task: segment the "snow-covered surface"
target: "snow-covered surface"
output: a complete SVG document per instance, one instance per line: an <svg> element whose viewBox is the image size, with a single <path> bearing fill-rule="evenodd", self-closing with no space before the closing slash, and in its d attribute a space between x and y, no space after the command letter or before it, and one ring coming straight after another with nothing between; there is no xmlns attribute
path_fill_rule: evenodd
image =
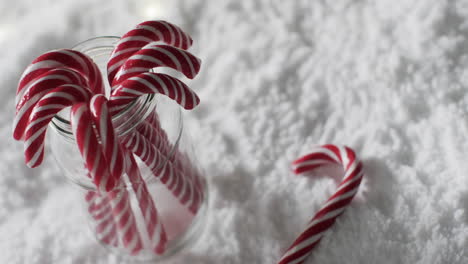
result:
<svg viewBox="0 0 468 264"><path fill-rule="evenodd" d="M23 163L22 144L12 140L11 131L16 83L22 71L33 58L50 49L67 47L94 36L120 35L141 21L152 19L168 19L190 32L195 40L193 52L203 59L202 72L190 85L199 92L203 104L195 112L186 114L189 124L196 128L193 137L198 146L200 161L209 173L211 184L212 211L204 236L199 243L168 263L274 263L335 187L335 181L329 177L295 177L290 173L289 162L315 145L325 143L345 144L354 148L362 158L367 174L360 191L349 209L340 219L306 263L453 263L468 263L468 140L468 56L468 3L464 1L394 1L267 1L111 1L67 0L32 1L0 1L0 81L1 85L0 144L0 263L84 263L122 263L87 236L77 201L79 196L61 174L49 154L40 169L29 170Z"/></svg>

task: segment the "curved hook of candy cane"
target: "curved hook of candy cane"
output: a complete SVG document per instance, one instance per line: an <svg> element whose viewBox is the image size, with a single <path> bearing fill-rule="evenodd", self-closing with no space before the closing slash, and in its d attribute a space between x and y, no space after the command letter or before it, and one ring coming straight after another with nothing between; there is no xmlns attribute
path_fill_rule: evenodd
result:
<svg viewBox="0 0 468 264"><path fill-rule="evenodd" d="M42 163L44 152L44 143L46 131L49 123L56 114L64 108L78 102L88 101L92 95L90 90L81 86L70 84L64 84L50 91L37 102L32 111L26 128L24 140L24 148L26 164L32 168L36 167Z"/></svg>
<svg viewBox="0 0 468 264"><path fill-rule="evenodd" d="M98 136L95 132L93 126L94 122L87 103L85 102L78 102L73 104L71 109L70 116L71 124L76 143L83 159L87 170L91 176L96 187L99 192L110 192L120 183L113 178L109 170L108 164L105 160L105 152L99 143Z"/></svg>
<svg viewBox="0 0 468 264"><path fill-rule="evenodd" d="M167 96L176 102L184 108L188 110L195 108L199 104L200 100L196 93L181 81L175 78L165 74L159 73L145 72L129 78L124 81L116 88L114 90L111 96L111 112L115 113L123 109L129 103L139 96L146 94L161 94Z"/></svg>
<svg viewBox="0 0 468 264"><path fill-rule="evenodd" d="M296 160L293 164L295 173L299 174L308 172L323 165L332 164L338 164L344 167L344 177L337 190L327 201L323 207L318 211L308 224L304 231L298 237L288 249L278 263L281 264L298 264L303 263L323 237L325 233L334 223L337 217L341 215L349 204L357 192L364 173L363 174L362 163L358 160L354 151L348 147L332 145L325 145L318 148L311 153Z"/></svg>
<svg viewBox="0 0 468 264"><path fill-rule="evenodd" d="M72 69L64 68L54 68L56 69L48 70L24 88L24 92L20 98L20 96L16 97L16 112L13 125L13 135L14 139L19 140L23 138L32 109L41 98L48 92L64 84L72 84L82 86L86 86L86 81L80 73Z"/></svg>
<svg viewBox="0 0 468 264"><path fill-rule="evenodd" d="M110 171L115 181L119 181L124 171L124 159L120 144L118 141L112 122L112 117L109 112L108 107L108 101L103 94L97 94L92 97L89 103L89 106L94 123L96 127L96 131L101 143L103 150L104 158L107 162Z"/></svg>
<svg viewBox="0 0 468 264"><path fill-rule="evenodd" d="M158 21L146 21L137 25L136 27L125 34L118 42L112 53L107 65L108 73L108 80L111 84L116 73L124 62L132 55L150 42L162 42L175 47L186 50L192 45L192 41L191 37L178 27L165 21L160 20Z"/></svg>
<svg viewBox="0 0 468 264"><path fill-rule="evenodd" d="M97 66L90 57L78 51L67 49L56 50L50 51L38 57L26 68L21 77L17 90L17 97L22 98L26 88L40 76L52 69L59 68L68 68L76 71L83 75L86 79L88 88L95 93L104 93L104 87L101 74Z"/></svg>
<svg viewBox="0 0 468 264"><path fill-rule="evenodd" d="M193 79L198 73L200 69L201 60L196 57L187 51L170 46L150 43L137 52L126 60L122 66L120 67L112 81L111 86L115 87L125 80L142 72L148 72L152 69L158 67L168 67L183 73L188 78Z"/></svg>

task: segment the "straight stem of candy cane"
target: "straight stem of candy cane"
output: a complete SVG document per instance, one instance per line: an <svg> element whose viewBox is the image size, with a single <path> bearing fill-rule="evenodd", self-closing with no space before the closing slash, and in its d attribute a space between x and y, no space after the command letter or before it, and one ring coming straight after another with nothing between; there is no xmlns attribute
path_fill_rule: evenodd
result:
<svg viewBox="0 0 468 264"><path fill-rule="evenodd" d="M121 241L125 248L127 248L132 255L136 255L143 247L141 238L138 230L136 221L131 208L129 194L122 181L114 181L105 161L103 150L100 146L96 135L93 129L93 120L87 103L77 103L71 107L71 124L79 150L85 161L85 165L96 184L100 193L105 193L109 198L109 202ZM110 181L114 184L109 185Z"/></svg>
<svg viewBox="0 0 468 264"><path fill-rule="evenodd" d="M175 167L184 175L192 180L195 184L198 189L202 190L203 188L201 181L201 175L199 175L198 169L194 166L192 162L185 153L181 153L179 149L175 149L173 154L171 153L173 146L169 141L168 137L166 133L159 123L159 119L156 112L152 112L148 117L137 129L143 136L159 150L164 157L174 164L174 168Z"/></svg>
<svg viewBox="0 0 468 264"><path fill-rule="evenodd" d="M192 213L196 213L201 199L202 193L197 189L195 184L178 170L175 170L171 162L166 161L165 157L160 154L158 150L139 133L135 133L130 140L126 142L126 147L131 150L151 169L153 174L168 188L179 201L179 202L187 207Z"/></svg>
<svg viewBox="0 0 468 264"><path fill-rule="evenodd" d="M119 181L123 171L124 159L127 166L126 171L140 208L142 214L146 229L151 245L148 246L156 253L161 254L164 252L167 241L165 230L158 216L156 208L144 182L140 174L139 169L131 153L127 151L122 150L114 132L111 117L108 111L107 104L108 102L104 95L99 94L92 97L89 103L91 113L103 150L104 157L115 180Z"/></svg>
<svg viewBox="0 0 468 264"><path fill-rule="evenodd" d="M89 107L94 123L96 129L96 133L100 140L101 146L102 146L104 159L108 165L114 181L118 182L124 170L124 155L123 153L112 123L112 118L108 110L108 101L103 94L97 94L92 97L89 103Z"/></svg>
<svg viewBox="0 0 468 264"><path fill-rule="evenodd" d="M163 254L165 251L167 243L167 237L165 229L149 191L148 191L146 183L141 175L135 159L130 151L125 150L125 154L127 173L133 190L137 198L139 207L141 211L150 243L152 243L149 246L155 254Z"/></svg>
<svg viewBox="0 0 468 264"><path fill-rule="evenodd" d="M123 245L129 251L131 255L137 255L143 248L143 244L131 206L129 193L123 184L120 188L115 189L108 193L108 198L109 197L113 215L115 220L117 224L118 232Z"/></svg>
<svg viewBox="0 0 468 264"><path fill-rule="evenodd" d="M175 168L173 164L169 160L165 161L165 156L161 154L159 150L141 134L137 131L125 139L123 143L125 147L138 156L148 167L153 173L173 194L184 205L193 213L196 213L200 204L203 194L194 182L180 172L179 168Z"/></svg>
<svg viewBox="0 0 468 264"><path fill-rule="evenodd" d="M74 103L87 101L91 96L91 92L89 89L76 85L66 84L58 87L50 91L38 101L31 112L25 132L24 141L24 150L26 163L29 167L34 168L42 163L44 152L44 144L46 131L51 120L57 113L66 107L73 105Z"/></svg>
<svg viewBox="0 0 468 264"><path fill-rule="evenodd" d="M117 224L114 218L113 212L109 198L106 194L102 195L97 192L93 191L88 191L85 196L85 199L87 203L87 211L92 219L92 221L95 231L98 240L108 245L116 247L119 245L119 237L117 229Z"/></svg>
<svg viewBox="0 0 468 264"><path fill-rule="evenodd" d="M116 179L112 176L105 158L105 153L99 143L98 135L96 133L93 126L94 122L88 107L87 103L78 103L73 105L71 111L71 123L76 142L79 150L84 160L85 166L92 178L97 189L101 192L109 192L119 185L119 179Z"/></svg>
<svg viewBox="0 0 468 264"><path fill-rule="evenodd" d="M357 192L363 176L362 163L358 160L354 151L351 148L332 145L324 145L311 153L296 160L293 164L295 173L299 174L308 172L322 166L329 164L338 164L344 167L344 177L337 190L327 201L311 220L305 229L287 250L279 262L279 264L298 264L303 263L320 241L326 232L334 223L337 217L341 215L349 204Z"/></svg>
<svg viewBox="0 0 468 264"><path fill-rule="evenodd" d="M167 236L163 225L161 221L151 196L141 175L132 154L128 152L125 155L126 159L126 171L143 217L144 222L150 245L146 246L157 254L164 254L167 243ZM117 223L113 213L112 202L107 193L101 194L95 191L88 191L85 198L88 205L88 212L92 218L93 224L98 240L106 244L116 247L119 245L119 236L117 228Z"/></svg>

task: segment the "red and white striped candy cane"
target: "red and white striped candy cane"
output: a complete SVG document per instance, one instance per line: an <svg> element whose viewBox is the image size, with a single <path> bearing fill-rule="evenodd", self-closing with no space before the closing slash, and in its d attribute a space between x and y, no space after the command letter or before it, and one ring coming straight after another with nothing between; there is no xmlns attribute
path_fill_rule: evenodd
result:
<svg viewBox="0 0 468 264"><path fill-rule="evenodd" d="M127 189L123 186L122 186L108 193L108 197L109 197L115 222L116 222L120 240L125 248L128 250L131 255L137 255L143 248L143 244L141 236L139 232L137 224L131 206L130 201L130 197Z"/></svg>
<svg viewBox="0 0 468 264"><path fill-rule="evenodd" d="M179 168L174 166L170 160L162 164L167 158L150 142L141 133L137 132L130 135L124 142L125 147L140 157L140 158L160 181L165 184L168 189L172 192L175 197L193 213L196 213L200 205L203 196L203 192L202 190L193 179L182 173Z"/></svg>
<svg viewBox="0 0 468 264"><path fill-rule="evenodd" d="M202 184L201 179L198 169L193 166L193 164L186 154L179 151L175 151L174 153L171 153L172 147L164 130L160 126L159 122L157 118L157 114L154 112L143 122L137 127L137 131L150 143L155 146L158 151L174 166L172 167L178 168L178 172L187 177L193 182L196 188L202 192L204 184ZM148 158L144 156L140 156L144 161ZM151 121L154 119L156 121Z"/></svg>
<svg viewBox="0 0 468 264"><path fill-rule="evenodd" d="M151 197L144 181L140 174L138 167L132 153L120 148L120 144L117 140L107 108L107 99L102 95L95 95L89 102L91 113L96 128L96 132L100 140L105 161L104 163L109 166L109 170L115 181L119 181L123 168L126 167L127 176L135 193L139 207L142 213L146 229L151 245L147 245L156 253L161 255L165 250L167 242L167 237L163 226L158 216L157 210ZM120 188L124 188L122 183ZM125 161L126 166L123 166Z"/></svg>
<svg viewBox="0 0 468 264"><path fill-rule="evenodd" d="M174 155L171 155L170 150L171 152L171 147L167 138L163 137L167 134L161 132L165 132L163 130L159 130L149 122L146 120L140 124L136 127L136 130L146 138L147 138L149 142L157 148L161 153L161 154L165 156L172 161L174 161Z"/></svg>
<svg viewBox="0 0 468 264"><path fill-rule="evenodd" d="M362 164L358 159L354 151L351 148L332 145L325 145L316 149L315 151L300 158L293 163L295 173L299 174L308 172L322 166L332 164L337 164L343 166L344 172L344 177L337 190L327 201L311 220L305 229L292 244L280 260L278 264L302 264L322 238L324 234L334 223L337 217L341 215L349 204L357 192L364 173L363 174Z"/></svg>
<svg viewBox="0 0 468 264"><path fill-rule="evenodd" d="M44 143L46 131L50 121L60 111L66 107L78 102L84 102L89 100L92 96L90 90L81 86L70 84L64 84L50 91L37 102L32 111L26 128L24 139L24 147L26 164L30 167L33 168L41 164L44 153Z"/></svg>
<svg viewBox="0 0 468 264"><path fill-rule="evenodd" d="M125 150L125 156L127 172L131 185L137 198L139 207L142 213L144 222L150 243L149 248L151 248L154 253L159 254L163 254L165 251L167 243L167 235L164 227L152 198L142 177L135 159L130 151Z"/></svg>
<svg viewBox="0 0 468 264"><path fill-rule="evenodd" d="M103 94L97 94L92 97L89 103L92 117L93 117L96 130L98 136L102 147L105 161L108 165L114 181L118 182L124 170L124 155L121 149L120 144L115 133L115 130L112 123L112 118L108 110L108 101Z"/></svg>
<svg viewBox="0 0 468 264"><path fill-rule="evenodd" d="M179 80L166 74L159 73L145 72L129 78L122 82L113 92L111 96L113 108L113 112L119 111L129 103L135 99L135 98L144 94L162 94L172 99L184 108L188 110L192 109L198 105L200 101L197 95L189 87Z"/></svg>
<svg viewBox="0 0 468 264"><path fill-rule="evenodd" d="M27 86L24 89L22 96L16 96L16 112L13 126L14 128L13 135L16 140L20 140L23 138L32 109L41 98L48 92L59 86L66 84L73 84L81 86L86 86L86 81L80 73L70 69L64 68L57 68L48 71L38 77Z"/></svg>
<svg viewBox="0 0 468 264"><path fill-rule="evenodd" d="M99 143L98 137L93 127L94 122L88 107L86 103L77 103L72 106L71 115L71 123L74 136L80 152L84 160L85 165L95 184L98 190L102 192L109 192L119 185L119 179L116 179L112 176L105 158L104 151Z"/></svg>
<svg viewBox="0 0 468 264"><path fill-rule="evenodd" d="M142 240L138 231L137 224L131 208L129 194L122 181L116 182L111 176L108 168L106 162L103 162L104 158L103 150L99 144L96 133L93 130L93 120L87 103L77 103L72 106L71 111L71 123L77 144L81 154L85 161L85 166L93 179L100 192L107 192L109 199L109 203L112 209L112 214L118 230L119 236L125 248L133 255L138 254L143 248Z"/></svg>
<svg viewBox="0 0 468 264"><path fill-rule="evenodd" d="M142 72L148 72L152 69L158 67L168 67L183 73L188 78L192 79L199 73L201 61L196 57L187 51L170 46L152 43L149 43L131 56L124 62L115 75L112 84L113 89L123 81Z"/></svg>
<svg viewBox="0 0 468 264"><path fill-rule="evenodd" d="M144 46L151 42L163 42L172 46L186 50L192 45L192 40L189 35L184 32L178 27L165 21L160 20L158 21L146 21L137 25L136 28L124 34L117 44L111 56L107 65L108 73L108 80L110 84L112 84L116 73L127 59Z"/></svg>
<svg viewBox="0 0 468 264"><path fill-rule="evenodd" d="M88 205L87 210L92 220L97 238L104 243L116 247L119 245L119 237L117 229L117 224L114 218L113 212L109 198L106 194L100 194L94 191L88 191L85 196L85 199Z"/></svg>
<svg viewBox="0 0 468 264"><path fill-rule="evenodd" d="M50 51L36 58L26 69L21 77L17 90L17 98L23 98L23 93L27 90L26 88L39 77L48 71L58 68L66 68L74 70L80 73L87 81L87 87L95 93L104 93L104 87L101 74L96 64L86 55L78 51L67 49L61 49L59 50Z"/></svg>
<svg viewBox="0 0 468 264"><path fill-rule="evenodd" d="M108 76L113 88L111 96L112 106L112 113L118 112L140 95L150 93L161 93L171 98L187 109L193 109L199 102L198 96L184 84L178 80L167 75L149 72L152 68L161 67L170 67L182 73L189 78L194 78L200 69L200 60L183 49L190 47L192 42L188 35L184 36L183 32L177 28L178 34L162 34L156 33L147 27L152 25L156 26L162 23L147 22L142 24L141 29L131 31L123 37L121 42L115 49L114 55L108 65ZM162 181L183 204L187 205L193 213L198 209L202 194L201 187L198 181L194 180L196 174L186 172L189 166L181 167L184 162L169 159L169 143L167 139L153 142L141 137L141 130L127 142L127 147L133 150ZM161 45L150 41L164 41L170 45ZM160 167L162 161L168 159L167 165ZM126 42L131 43L124 48L119 45ZM163 26L167 26L164 21ZM152 36L148 39L148 34ZM178 157L183 155L173 155Z"/></svg>

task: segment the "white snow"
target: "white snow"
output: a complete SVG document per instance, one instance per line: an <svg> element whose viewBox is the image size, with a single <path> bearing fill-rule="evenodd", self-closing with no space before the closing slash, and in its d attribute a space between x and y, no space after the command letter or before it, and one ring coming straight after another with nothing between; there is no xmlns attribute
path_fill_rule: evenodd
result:
<svg viewBox="0 0 468 264"><path fill-rule="evenodd" d="M61 174L50 154L39 169L28 169L23 163L22 144L11 139L16 84L24 68L38 55L48 50L68 47L94 36L121 35L138 23L150 19L167 19L191 33L195 43L192 52L203 60L202 70L198 78L190 84L199 94L203 104L194 112L185 113L199 151L198 158L209 174L212 205L210 219L203 237L199 243L168 263L216 264L221 263L275 263L309 219L336 187L333 177L300 177L291 175L289 162L316 145L326 143L344 144L354 148L363 160L367 172L360 191L350 206L305 263L408 263L457 264L468 263L468 122L468 2L433 0L419 1L391 0L369 1L270 1L188 1L126 1L54 0L36 1L16 0L0 2L0 81L1 85L0 146L0 263L16 264L77 263L123 263L117 257L110 255L88 236L79 205L79 194Z"/></svg>

